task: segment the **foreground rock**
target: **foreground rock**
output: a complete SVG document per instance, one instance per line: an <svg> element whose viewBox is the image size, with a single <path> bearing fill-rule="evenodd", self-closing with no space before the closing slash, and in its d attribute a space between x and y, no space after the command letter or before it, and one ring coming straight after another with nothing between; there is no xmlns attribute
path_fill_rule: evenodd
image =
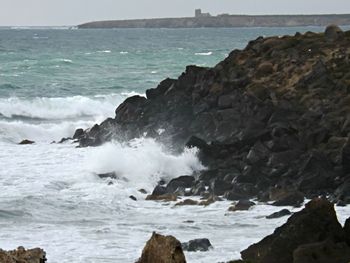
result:
<svg viewBox="0 0 350 263"><path fill-rule="evenodd" d="M241 252L242 259L254 263L316 263L327 262L348 263L350 260L350 248L347 242L346 229L343 229L337 219L333 204L323 199L314 199L307 204L303 210L292 215L284 225L276 229L273 234L266 237L264 239Z"/></svg>
<svg viewBox="0 0 350 263"><path fill-rule="evenodd" d="M0 262L3 263L44 263L48 260L46 258L46 254L43 249L38 248L30 249L27 250L22 247L19 247L15 250L9 251L5 251L0 249Z"/></svg>
<svg viewBox="0 0 350 263"><path fill-rule="evenodd" d="M175 237L171 236L165 236L158 234L154 232L150 240L146 244L143 250L141 257L136 263L185 263L186 261L182 248L181 244Z"/></svg>
<svg viewBox="0 0 350 263"><path fill-rule="evenodd" d="M263 201L277 201L274 205L286 205L301 206L304 197L312 198L319 195L331 196L335 202L350 203L350 194L349 187L342 187L350 181L350 142L349 138L350 130L350 31L344 33L338 26L329 26L324 33L318 34L310 32L293 36L271 37L260 37L250 42L245 49L232 51L226 59L212 68L188 66L183 74L176 79L165 79L154 89L146 90L147 98L136 96L128 98L116 109L114 118L110 118L77 135L80 146L96 146L113 139L128 140L146 135L168 145L175 151L181 151L185 145L199 148L199 158L209 169L193 176L189 175L171 182L168 187L164 186L164 195L176 192L191 195L223 195L232 200L249 199L256 197ZM284 199L270 199L270 192L276 188L288 190L296 195L285 196Z"/></svg>

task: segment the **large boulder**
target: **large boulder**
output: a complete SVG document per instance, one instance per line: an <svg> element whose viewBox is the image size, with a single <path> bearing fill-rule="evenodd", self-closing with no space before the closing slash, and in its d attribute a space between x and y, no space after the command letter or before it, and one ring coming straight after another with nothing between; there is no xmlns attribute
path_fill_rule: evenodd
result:
<svg viewBox="0 0 350 263"><path fill-rule="evenodd" d="M344 35L344 33L340 27L336 25L333 24L328 26L327 27L325 31L325 36L328 41L332 41L336 40Z"/></svg>
<svg viewBox="0 0 350 263"><path fill-rule="evenodd" d="M350 248L345 242L339 243L335 243L332 241L326 240L326 241L315 243L303 245L299 246L293 253L293 263L346 263L350 262Z"/></svg>
<svg viewBox="0 0 350 263"><path fill-rule="evenodd" d="M253 245L241 252L243 260L249 260L255 263L293 263L293 253L300 245L315 243L330 240L334 242L344 241L344 233L342 227L337 219L333 204L326 200L322 199L315 199L306 204L305 209L292 215L284 225L276 229L273 234L269 235L259 242Z"/></svg>
<svg viewBox="0 0 350 263"><path fill-rule="evenodd" d="M15 250L9 251L5 251L0 249L0 262L3 263L45 263L47 260L45 251L39 248L30 249L26 250L26 249L22 247L19 247Z"/></svg>
<svg viewBox="0 0 350 263"><path fill-rule="evenodd" d="M158 234L154 232L150 240L146 244L142 252L141 258L136 263L187 263L182 249L181 243L175 237L171 236L165 236Z"/></svg>

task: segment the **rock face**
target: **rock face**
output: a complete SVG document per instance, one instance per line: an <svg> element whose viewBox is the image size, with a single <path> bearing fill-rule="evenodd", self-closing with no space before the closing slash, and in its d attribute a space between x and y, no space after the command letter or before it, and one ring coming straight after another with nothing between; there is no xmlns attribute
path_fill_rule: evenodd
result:
<svg viewBox="0 0 350 263"><path fill-rule="evenodd" d="M339 27L331 26L324 33L318 34L310 32L293 36L258 38L250 42L245 49L232 51L226 59L212 68L188 66L183 74L177 79L167 79L161 82L158 87L147 91L147 98L136 96L126 99L116 110L115 118L110 118L78 135L80 146L97 146L112 139L125 140L146 135L168 145L175 151L181 151L185 145L200 148L199 157L208 170L194 176L194 180L187 176L174 182L164 189L164 194L175 191L183 192L184 188L191 188L188 195L224 195L231 200L249 199L256 196L265 201L276 201L281 199L271 199L269 193L276 188L287 189L292 193L300 193L280 201L280 205L300 205L304 196L311 198L322 195L331 195L334 201L350 202L348 187L342 187L349 180L350 168L350 145L349 141L350 127L350 31L344 33Z"/></svg>
<svg viewBox="0 0 350 263"><path fill-rule="evenodd" d="M5 251L0 249L0 262L3 263L44 263L47 261L46 256L46 254L43 249L37 248L27 250L22 247L19 247L15 250L9 251Z"/></svg>
<svg viewBox="0 0 350 263"><path fill-rule="evenodd" d="M182 250L181 243L177 239L172 236L165 236L155 233L153 233L151 238L146 244L143 250L141 257L136 263L186 263L186 260Z"/></svg>
<svg viewBox="0 0 350 263"><path fill-rule="evenodd" d="M292 215L284 225L276 229L273 234L264 238L264 239L241 252L243 260L250 261L254 263L292 263L333 262L346 263L350 261L349 247L346 243L345 229L343 229L337 219L333 204L323 199L314 199L307 204L303 210Z"/></svg>

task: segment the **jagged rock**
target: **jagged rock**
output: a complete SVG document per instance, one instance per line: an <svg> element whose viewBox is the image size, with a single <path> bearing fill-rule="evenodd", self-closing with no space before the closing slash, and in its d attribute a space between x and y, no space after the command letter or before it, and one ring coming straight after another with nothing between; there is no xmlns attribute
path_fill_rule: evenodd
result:
<svg viewBox="0 0 350 263"><path fill-rule="evenodd" d="M26 249L22 247L19 247L15 250L9 251L5 251L0 249L0 262L3 263L45 263L47 260L45 251L39 248L30 249L26 250Z"/></svg>
<svg viewBox="0 0 350 263"><path fill-rule="evenodd" d="M293 214L287 209L283 209L279 211L271 214L265 217L268 219L273 219L282 217Z"/></svg>
<svg viewBox="0 0 350 263"><path fill-rule="evenodd" d="M24 139L26 140L22 140L19 144L20 145L25 145L34 144L35 142L30 140Z"/></svg>
<svg viewBox="0 0 350 263"><path fill-rule="evenodd" d="M320 242L327 240L327 239L335 242L344 241L344 233L342 228L337 219L333 204L326 200L322 199L315 199L306 204L303 210L292 215L284 225L276 229L273 234L269 235L259 242L253 245L241 252L243 260L249 260L255 263L293 263L293 253L301 245Z"/></svg>
<svg viewBox="0 0 350 263"><path fill-rule="evenodd" d="M334 243L334 241L326 240L326 241L315 243L303 245L299 246L293 253L293 263L331 263L329 262L336 263L346 263L350 262L350 248L345 242L339 243Z"/></svg>
<svg viewBox="0 0 350 263"><path fill-rule="evenodd" d="M195 180L193 176L180 176L180 177L172 179L167 185L166 188L166 192L169 193L173 193L179 188L188 188L192 187Z"/></svg>
<svg viewBox="0 0 350 263"><path fill-rule="evenodd" d="M347 244L350 246L350 218L348 218L345 223L344 227L344 231L346 239Z"/></svg>
<svg viewBox="0 0 350 263"><path fill-rule="evenodd" d="M249 208L255 205L255 203L248 200L241 200L239 201L235 204L236 205L230 207L228 210L228 211L232 211L232 212L236 211L240 211L249 210Z"/></svg>
<svg viewBox="0 0 350 263"><path fill-rule="evenodd" d="M248 199L258 195L268 202L267 193L270 188L278 185L286 187L293 191L300 191L302 195L308 198L326 195L332 196L338 202L333 194L346 182L345 178L350 172L350 151L346 142L350 129L349 61L350 31L342 32L337 26L329 26L324 33L308 33L291 36L258 38L252 41L242 50L234 50L222 61L213 68L188 66L178 79L168 79L161 82L157 88L146 92L147 99L140 96L134 96L125 100L116 110L115 118L110 118L98 125L86 130L78 140L80 146L96 146L114 139L125 141L145 135L168 145L176 152L182 151L185 145L199 148L198 156L207 169L196 175L190 192L184 191L186 187L182 186L171 190L178 194L193 195L227 195L231 199ZM250 185L248 191L237 191L237 186ZM285 205L301 205L301 198L295 203L286 201Z"/></svg>
<svg viewBox="0 0 350 263"><path fill-rule="evenodd" d="M77 129L76 128L75 134L74 132L73 139L77 140L75 139L80 139L84 134L84 130L81 128Z"/></svg>
<svg viewBox="0 0 350 263"><path fill-rule="evenodd" d="M210 239L202 238L201 239L197 239L191 240L187 242L182 243L182 249L185 251L193 252L196 251L208 251L212 246L209 240Z"/></svg>
<svg viewBox="0 0 350 263"><path fill-rule="evenodd" d="M161 185L157 185L154 189L151 195L155 196L160 195L164 195L168 193L166 187Z"/></svg>
<svg viewBox="0 0 350 263"><path fill-rule="evenodd" d="M141 258L136 263L187 263L184 255L181 244L175 237L171 236L165 236L158 234L154 232L150 240L146 244L142 252Z"/></svg>

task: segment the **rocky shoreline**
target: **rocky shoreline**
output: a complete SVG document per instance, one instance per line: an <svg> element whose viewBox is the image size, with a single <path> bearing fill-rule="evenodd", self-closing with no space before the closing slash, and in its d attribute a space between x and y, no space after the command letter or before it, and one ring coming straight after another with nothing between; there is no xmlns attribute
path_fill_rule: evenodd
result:
<svg viewBox="0 0 350 263"><path fill-rule="evenodd" d="M346 206L350 201L350 31L344 32L334 24L320 34L309 32L292 36L258 38L250 42L244 50L235 50L223 61L212 68L189 66L178 79L165 79L154 89L146 90L146 98L137 95L126 99L116 110L115 118L111 118L86 130L78 129L73 137L80 147L97 146L112 140L126 141L144 136L153 138L177 152L182 151L185 146L198 148L200 161L208 168L200 173L186 175L167 181L161 180L146 200L157 200L176 201L178 196L199 196L205 199L201 202L190 199L183 200L176 205L208 205L223 198L237 202L229 211L246 210L253 205L251 199L279 206L301 206L305 198L314 199L305 209L291 216L286 224L261 241L242 252L243 261L235 262L271 263L334 262L349 263L349 219L343 229L336 218L333 205ZM158 262L185 262L180 254L178 260ZM288 211L280 211L280 215L288 215ZM329 200L317 199L321 196ZM138 262L157 262L144 260Z"/></svg>
<svg viewBox="0 0 350 263"><path fill-rule="evenodd" d="M229 200L237 200L257 197L259 201L274 201L278 205L300 205L304 197L329 196L331 200L339 205L350 204L350 109L348 105L350 98L350 75L349 70L350 48L350 31L344 33L338 26L329 26L324 33L318 34L310 32L293 36L259 38L250 42L244 50L234 50L228 57L213 68L204 68L190 65L178 79L167 79L161 82L157 88L145 91L147 98L136 96L126 99L116 110L115 118L111 118L86 130L78 129L73 137L78 141L80 147L97 146L114 139L124 141L144 136L154 138L175 151L180 151L185 147L198 147L200 160L209 169L197 174L182 176L169 182L163 182L154 190L153 195L175 194L223 196Z"/></svg>

